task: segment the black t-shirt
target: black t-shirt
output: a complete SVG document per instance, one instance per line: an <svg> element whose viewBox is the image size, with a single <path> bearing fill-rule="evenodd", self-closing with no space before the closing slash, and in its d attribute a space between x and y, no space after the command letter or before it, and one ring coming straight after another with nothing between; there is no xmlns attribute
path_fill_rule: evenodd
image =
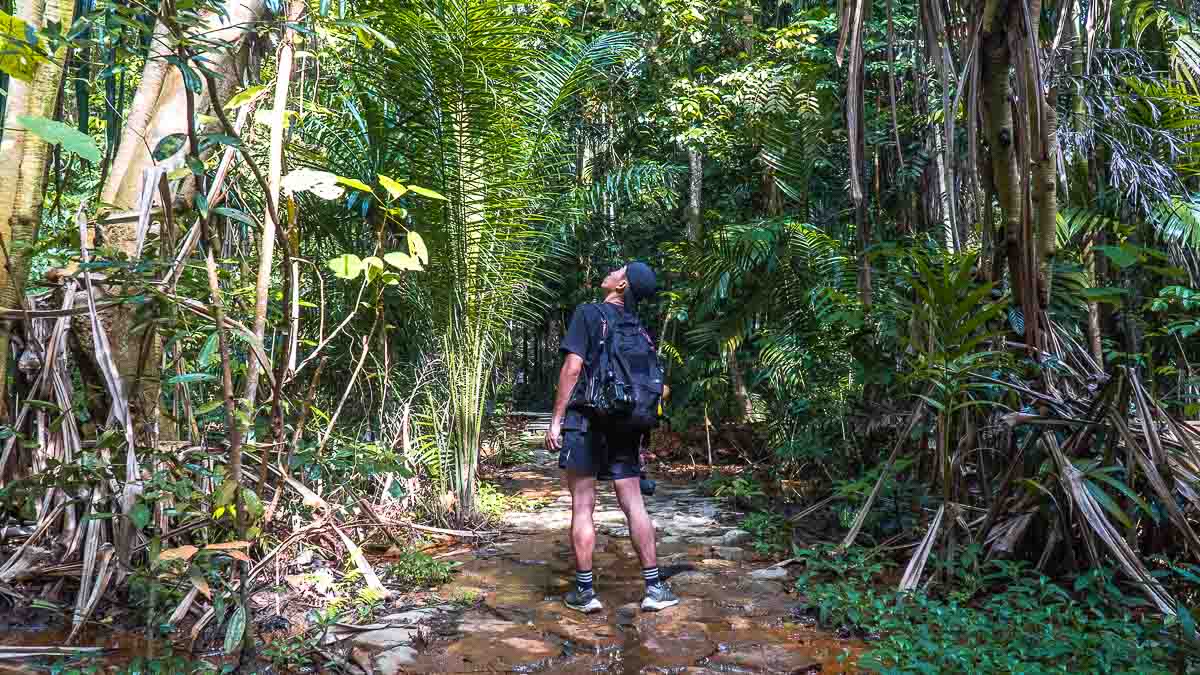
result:
<svg viewBox="0 0 1200 675"><path fill-rule="evenodd" d="M603 326L606 316L611 317L613 310L625 311L615 305L608 309L602 308L600 302L577 305L559 349L564 355L573 353L584 359L585 373L598 360Z"/></svg>

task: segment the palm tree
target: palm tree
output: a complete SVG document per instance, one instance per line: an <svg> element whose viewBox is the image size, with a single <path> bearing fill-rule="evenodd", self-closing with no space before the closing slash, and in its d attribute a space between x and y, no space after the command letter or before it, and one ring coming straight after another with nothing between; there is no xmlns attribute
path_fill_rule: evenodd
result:
<svg viewBox="0 0 1200 675"><path fill-rule="evenodd" d="M550 195L569 189L574 156L550 122L572 105L575 94L597 70L610 64L633 42L629 36L609 35L568 51L559 50L515 5L501 0L421 0L397 7L391 4L369 21L385 50L362 50L359 88L386 105L389 137L404 139L393 158L395 174L436 191L443 199L413 204L408 215L386 219L384 235L419 226L429 243L431 306L440 360L446 376L447 433L435 435L449 445L439 455L447 458L455 509L463 517L473 512L481 433L489 377L512 321L531 309L530 290L544 247L539 227Z"/></svg>

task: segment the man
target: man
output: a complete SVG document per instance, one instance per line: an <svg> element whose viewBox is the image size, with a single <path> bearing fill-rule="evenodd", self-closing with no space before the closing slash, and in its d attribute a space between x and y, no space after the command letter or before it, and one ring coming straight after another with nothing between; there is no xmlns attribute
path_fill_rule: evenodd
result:
<svg viewBox="0 0 1200 675"><path fill-rule="evenodd" d="M552 420L546 435L546 448L559 452L559 466L566 471L566 481L572 500L571 540L577 568L575 586L563 599L568 607L586 613L598 611L603 607L594 589L592 564L595 539L593 516L597 480L612 480L619 503L626 517L633 545L641 562L646 590L641 605L643 610L656 611L678 604L679 600L659 575L656 558L654 526L646 511L640 487L640 433L624 432L609 428L567 407L581 372L598 362L605 310L598 304L583 304L576 309L561 346L565 359L559 377ZM652 297L655 291L655 274L645 263L634 262L608 273L601 286L610 311L635 312L637 302Z"/></svg>

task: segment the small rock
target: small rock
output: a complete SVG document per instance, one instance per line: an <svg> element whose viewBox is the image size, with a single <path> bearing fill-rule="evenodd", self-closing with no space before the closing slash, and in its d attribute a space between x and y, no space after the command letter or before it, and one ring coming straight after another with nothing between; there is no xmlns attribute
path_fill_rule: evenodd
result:
<svg viewBox="0 0 1200 675"><path fill-rule="evenodd" d="M378 675L393 675L404 672L407 667L413 665L416 661L418 654L413 648L406 646L399 646L381 653L374 658L374 672Z"/></svg>
<svg viewBox="0 0 1200 675"><path fill-rule="evenodd" d="M788 578L788 573L786 569L781 567L771 567L769 568L756 570L748 574L750 578L762 580L782 580Z"/></svg>
<svg viewBox="0 0 1200 675"><path fill-rule="evenodd" d="M775 581L750 578L742 579L738 584L739 587L750 592L758 595L773 596L784 594L784 585Z"/></svg>
<svg viewBox="0 0 1200 675"><path fill-rule="evenodd" d="M374 652L388 650L411 643L420 635L421 628L390 627L377 630L367 631L355 635L352 640L354 647Z"/></svg>
<svg viewBox="0 0 1200 675"><path fill-rule="evenodd" d="M731 561L740 561L746 559L747 555L744 549L736 547L724 546L716 546L712 548L719 558Z"/></svg>
<svg viewBox="0 0 1200 675"><path fill-rule="evenodd" d="M741 546L753 540L753 535L749 532L739 529L734 529L726 532L722 537L723 545L732 547Z"/></svg>
<svg viewBox="0 0 1200 675"><path fill-rule="evenodd" d="M712 575L703 572L692 570L688 570L672 576L670 580L672 584L706 584L711 583L713 579Z"/></svg>

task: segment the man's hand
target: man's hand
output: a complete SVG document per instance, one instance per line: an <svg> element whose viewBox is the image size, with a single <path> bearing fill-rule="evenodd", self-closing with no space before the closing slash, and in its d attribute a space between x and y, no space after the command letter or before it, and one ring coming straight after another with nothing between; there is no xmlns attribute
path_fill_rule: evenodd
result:
<svg viewBox="0 0 1200 675"><path fill-rule="evenodd" d="M556 452L560 450L562 446L562 420L555 418L551 422L547 430L545 438L545 446L549 451Z"/></svg>

